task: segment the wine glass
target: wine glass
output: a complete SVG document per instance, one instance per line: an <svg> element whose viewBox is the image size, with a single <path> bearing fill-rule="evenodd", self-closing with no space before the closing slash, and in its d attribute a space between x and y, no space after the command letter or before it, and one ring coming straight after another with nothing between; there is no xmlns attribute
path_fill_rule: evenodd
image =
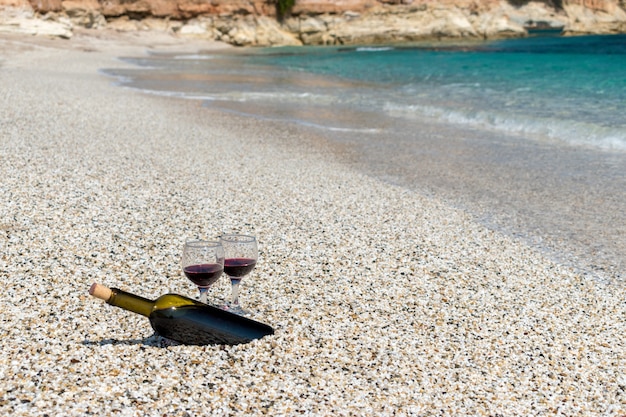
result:
<svg viewBox="0 0 626 417"><path fill-rule="evenodd" d="M225 234L219 237L225 252L224 269L224 273L230 278L232 286L232 297L228 309L238 314L247 314L248 312L241 307L239 303L239 291L241 280L250 273L257 263L258 257L258 247L256 238L254 236L239 234Z"/></svg>
<svg viewBox="0 0 626 417"><path fill-rule="evenodd" d="M207 303L207 293L210 286L215 283L222 273L224 268L224 249L219 241L194 240L185 242L182 258L182 266L185 276L197 286L199 290L201 302Z"/></svg>

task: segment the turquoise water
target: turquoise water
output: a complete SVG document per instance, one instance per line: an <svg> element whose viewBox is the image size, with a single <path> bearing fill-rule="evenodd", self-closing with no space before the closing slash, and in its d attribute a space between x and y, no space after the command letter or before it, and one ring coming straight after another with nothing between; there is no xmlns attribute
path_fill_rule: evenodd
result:
<svg viewBox="0 0 626 417"><path fill-rule="evenodd" d="M556 260L603 280L623 280L626 250L626 35L570 37L533 37L492 42L376 47L319 47L248 49L202 54L172 54L124 59L138 66L134 70L106 70L123 85L151 93L204 101L206 106L243 115L297 124L351 148L357 156L355 167L388 182L441 198L473 215L478 221L534 245Z"/></svg>
<svg viewBox="0 0 626 417"><path fill-rule="evenodd" d="M626 35L611 36L561 37L536 37L477 44L408 47L306 48L275 48L230 55L157 56L132 62L152 67L154 72L164 76L177 72L203 75L208 77L183 80L166 88L188 96L215 101L259 103L281 105L329 105L380 112L396 118L430 118L450 123L526 136L537 140L556 141L611 150L626 150L626 119L623 115L623 106L626 101ZM325 88L306 83L303 74L316 74L336 81ZM332 121L304 120L287 112L283 117L327 127L360 127L339 125ZM219 80L219 86L212 82L211 77Z"/></svg>
<svg viewBox="0 0 626 417"><path fill-rule="evenodd" d="M274 53L255 61L295 71L306 71L373 83L383 88L373 88L369 97L364 94L344 96L344 102L367 99L367 105L399 117L427 116L455 123L535 136L539 139L554 139L574 144L626 150L626 119L623 115L623 106L626 102L626 36L563 37L517 39L476 45L423 48L354 48L322 49L300 53L294 50Z"/></svg>

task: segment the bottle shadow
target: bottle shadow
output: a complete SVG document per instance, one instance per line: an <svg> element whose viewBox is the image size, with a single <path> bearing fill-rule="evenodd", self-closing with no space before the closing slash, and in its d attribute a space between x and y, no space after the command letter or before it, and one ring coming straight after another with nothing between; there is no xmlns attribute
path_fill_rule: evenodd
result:
<svg viewBox="0 0 626 417"><path fill-rule="evenodd" d="M156 332L150 336L142 339L129 339L125 340L115 339L89 340L85 340L81 343L86 346L96 346L119 345L126 345L130 346L135 345L140 345L152 347L163 348L171 346L177 346L182 344L160 336Z"/></svg>

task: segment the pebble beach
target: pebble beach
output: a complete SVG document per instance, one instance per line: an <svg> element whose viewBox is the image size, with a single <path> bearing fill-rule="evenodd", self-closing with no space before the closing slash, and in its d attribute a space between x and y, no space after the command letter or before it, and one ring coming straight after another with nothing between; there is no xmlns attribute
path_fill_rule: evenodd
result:
<svg viewBox="0 0 626 417"><path fill-rule="evenodd" d="M230 415L401 416L626 416L626 286L595 281L551 260L521 242L487 228L439 199L382 182L353 168L349 150L294 125L243 117L203 107L197 102L149 95L119 87L99 70L129 65L117 58L161 51L189 51L226 47L218 43L185 40L150 32L125 33L86 31L66 40L0 34L0 273L2 321L0 328L0 413L17 416L225 416ZM197 297L197 289L181 274L180 259L184 240L214 237L227 230L255 234L259 241L259 263L242 285L241 301L254 319L273 325L276 334L241 346L165 346L154 334L147 319L90 297L87 290L95 282L153 299L168 292ZM209 299L222 300L229 296L229 284L224 277L210 290Z"/></svg>

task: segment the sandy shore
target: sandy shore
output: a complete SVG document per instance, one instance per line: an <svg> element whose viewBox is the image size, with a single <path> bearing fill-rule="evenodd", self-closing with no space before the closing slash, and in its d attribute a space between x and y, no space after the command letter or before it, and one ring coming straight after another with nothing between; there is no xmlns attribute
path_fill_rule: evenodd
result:
<svg viewBox="0 0 626 417"><path fill-rule="evenodd" d="M259 415L518 415L626 416L626 289L593 282L547 260L529 248L473 223L468 216L432 199L372 179L339 162L338 151L320 138L305 136L297 127L221 114L190 102L144 95L117 87L97 70L124 65L116 56L141 54L149 50L204 49L222 45L185 42L157 34L125 35L80 33L69 41L0 36L0 272L2 319L0 330L0 410L3 415ZM86 294L93 281L153 298L168 291L195 296L195 289L181 274L179 263L184 239L212 237L227 229L256 233L260 242L260 262L242 290L242 302L261 320L274 325L277 334L243 346L158 346L146 319L102 303ZM212 297L225 298L229 289L225 279L212 291Z"/></svg>

